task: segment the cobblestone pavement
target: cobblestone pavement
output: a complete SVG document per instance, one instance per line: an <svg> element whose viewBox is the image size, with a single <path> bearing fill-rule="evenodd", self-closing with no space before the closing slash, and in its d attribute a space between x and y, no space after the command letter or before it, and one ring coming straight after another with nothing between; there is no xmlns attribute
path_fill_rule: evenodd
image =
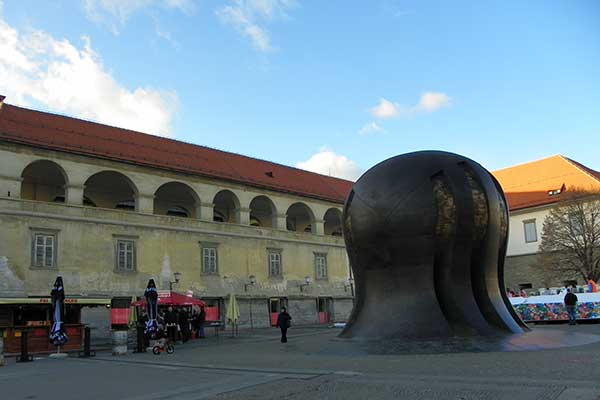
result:
<svg viewBox="0 0 600 400"><path fill-rule="evenodd" d="M279 343L276 329L260 329L241 332L239 337L231 338L226 334L177 346L174 355L143 353L117 357L101 351L95 358L38 359L34 362L20 364L9 358L9 365L0 369L0 399L125 399L129 400L178 399L370 399L540 399L579 400L600 399L600 342L580 346L538 351L496 352L478 352L378 355L367 354L360 349L347 351L345 342L335 338L339 330L319 327L293 328L289 334L290 341L286 344ZM565 325L534 327L534 331L563 331L600 335L600 324L571 327Z"/></svg>

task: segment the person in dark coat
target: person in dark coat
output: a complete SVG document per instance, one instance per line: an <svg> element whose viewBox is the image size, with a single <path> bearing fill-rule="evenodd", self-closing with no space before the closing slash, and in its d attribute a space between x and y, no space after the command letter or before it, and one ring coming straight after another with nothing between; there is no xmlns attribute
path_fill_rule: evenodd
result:
<svg viewBox="0 0 600 400"><path fill-rule="evenodd" d="M149 319L148 315L145 310L146 309L142 309L141 313L138 316L137 325L137 329L142 331L143 333L148 323ZM142 334L143 340L142 346L145 353L145 349L149 347L149 343L150 335L148 335L144 334L143 336ZM157 331L158 329L158 323L157 325ZM138 339L139 341L139 337L138 335Z"/></svg>
<svg viewBox="0 0 600 400"><path fill-rule="evenodd" d="M181 309L179 313L178 319L178 323L179 323L181 335L181 339L183 343L187 342L190 338L190 327L189 318L187 310L183 309Z"/></svg>
<svg viewBox="0 0 600 400"><path fill-rule="evenodd" d="M204 306L200 306L200 311L198 315L197 322L197 338L205 338L204 327L205 322L206 318L206 312Z"/></svg>
<svg viewBox="0 0 600 400"><path fill-rule="evenodd" d="M277 327L279 327L281 331L281 342L286 344L287 340L287 331L288 329L291 325L291 321L292 317L290 315L287 311L285 307L282 307L277 319Z"/></svg>
<svg viewBox="0 0 600 400"><path fill-rule="evenodd" d="M175 342L177 338L177 316L170 305L167 311L164 316L165 324L167 331L167 335L170 342Z"/></svg>
<svg viewBox="0 0 600 400"><path fill-rule="evenodd" d="M564 298L564 302L569 318L569 325L576 325L576 308L578 300L577 296L573 293L571 289L567 289L567 293Z"/></svg>

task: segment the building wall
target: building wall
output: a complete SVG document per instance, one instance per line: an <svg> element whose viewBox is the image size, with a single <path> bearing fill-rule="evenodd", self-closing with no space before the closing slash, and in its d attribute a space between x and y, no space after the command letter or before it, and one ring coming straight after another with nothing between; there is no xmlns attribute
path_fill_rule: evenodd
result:
<svg viewBox="0 0 600 400"><path fill-rule="evenodd" d="M532 284L532 291L554 287L561 287L569 280L576 280L580 285L584 283L581 277L576 274L571 275L567 275L544 268L538 262L538 254L533 254L510 256L505 259L505 286L513 290L518 290L522 284Z"/></svg>
<svg viewBox="0 0 600 400"><path fill-rule="evenodd" d="M67 295L95 296L121 296L142 295L149 278L155 278L160 289L167 289L175 271L182 273L181 280L173 288L181 293L190 290L198 297L225 297L232 293L242 297L253 296L264 299L271 297L293 297L298 323L316 322L317 318L315 299L319 296L333 297L347 304L348 262L342 238L324 234L324 213L333 208L341 212L340 204L198 177L110 161L4 143L0 143L0 244L1 274L12 277L13 284L0 286L0 297L9 295L46 296L57 275L63 275ZM138 201L137 212L88 206L83 205L84 183L95 173L108 170L122 173L133 184ZM49 160L60 166L66 178L66 204L20 199L22 175L26 166L37 160ZM154 193L166 182L181 182L189 186L200 203L196 211L200 218L182 218L154 214ZM54 268L32 267L32 234L39 229L57 232L57 262ZM212 222L213 197L221 190L230 190L237 198L240 224ZM274 228L249 226L249 207L253 198L263 195L269 198L276 207ZM285 215L289 207L298 202L304 203L315 217L313 233L286 231ZM121 236L136 241L136 270L132 272L117 272L115 264L115 242ZM201 271L201 246L207 243L218 246L218 275L203 275ZM281 250L283 274L280 278L268 277L268 248ZM327 254L328 276L326 280L316 280L314 260L315 253ZM301 291L300 286L308 275L313 282ZM255 276L256 284L246 288L250 274Z"/></svg>
<svg viewBox="0 0 600 400"><path fill-rule="evenodd" d="M507 253L508 256L525 255L538 252L541 241L542 230L544 221L549 212L550 208L548 207L540 207L523 210L519 210L511 213L509 223L509 233ZM537 241L528 243L525 240L525 236L524 221L530 221L535 220L537 237Z"/></svg>

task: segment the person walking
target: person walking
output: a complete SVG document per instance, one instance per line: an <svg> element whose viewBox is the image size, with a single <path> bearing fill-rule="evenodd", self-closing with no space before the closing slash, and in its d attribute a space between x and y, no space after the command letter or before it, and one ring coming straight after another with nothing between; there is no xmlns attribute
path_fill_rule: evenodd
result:
<svg viewBox="0 0 600 400"><path fill-rule="evenodd" d="M576 308L578 299L576 295L572 293L571 288L567 289L567 293L564 298L564 302L569 318L569 325L576 325Z"/></svg>
<svg viewBox="0 0 600 400"><path fill-rule="evenodd" d="M291 325L291 321L292 317L290 315L287 311L285 307L282 307L277 319L277 325L281 330L281 342L283 343L287 343L287 331L288 329Z"/></svg>

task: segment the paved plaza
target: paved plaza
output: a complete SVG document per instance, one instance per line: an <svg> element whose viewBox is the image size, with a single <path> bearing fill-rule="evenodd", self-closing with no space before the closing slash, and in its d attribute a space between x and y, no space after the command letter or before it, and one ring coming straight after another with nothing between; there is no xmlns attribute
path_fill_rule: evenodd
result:
<svg viewBox="0 0 600 400"><path fill-rule="evenodd" d="M229 338L228 333L178 346L174 355L145 353L114 357L107 351L99 351L97 357L86 359L72 357L61 359L40 358L31 363L15 363L14 357L6 367L0 368L0 399L24 399L125 399L129 400L178 399L370 399L560 399L579 400L600 399L600 342L580 346L539 351L489 352L462 352L458 353L377 355L367 354L360 348L348 352L347 342L335 338L339 329L320 327L292 328L288 344L280 344L276 329L259 329L241 332L237 338ZM600 334L600 324L571 326L561 325L533 327L534 331L574 331L587 335Z"/></svg>

